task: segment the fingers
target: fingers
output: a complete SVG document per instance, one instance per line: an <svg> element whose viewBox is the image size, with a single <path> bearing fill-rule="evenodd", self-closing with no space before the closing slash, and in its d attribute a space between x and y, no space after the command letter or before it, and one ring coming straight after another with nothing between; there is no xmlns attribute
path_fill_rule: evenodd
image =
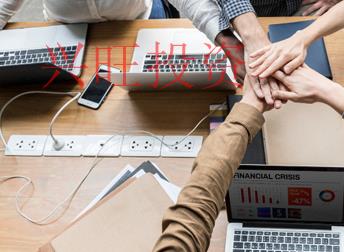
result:
<svg viewBox="0 0 344 252"><path fill-rule="evenodd" d="M255 68L260 65L266 60L269 55L266 53L262 55L257 59L255 60L251 63L249 65L250 68Z"/></svg>
<svg viewBox="0 0 344 252"><path fill-rule="evenodd" d="M259 98L263 99L264 97L263 90L262 92L261 86L259 82L258 78L255 78L251 76L247 75L249 79L249 83L250 82L255 93Z"/></svg>
<svg viewBox="0 0 344 252"><path fill-rule="evenodd" d="M261 78L265 78L272 75L278 70L282 68L288 61L285 58L279 57L265 70L258 76Z"/></svg>
<svg viewBox="0 0 344 252"><path fill-rule="evenodd" d="M267 79L260 79L260 83L261 89L263 93L265 100L268 105L273 105L274 103L274 99L273 101L271 91L269 83Z"/></svg>
<svg viewBox="0 0 344 252"><path fill-rule="evenodd" d="M290 74L301 65L303 64L303 59L300 57L298 57L294 59L287 64L283 67L283 71L287 74Z"/></svg>
<svg viewBox="0 0 344 252"><path fill-rule="evenodd" d="M279 70L280 71L276 71L274 75L275 78L280 81L283 82L283 81L286 77L286 76L283 72Z"/></svg>
<svg viewBox="0 0 344 252"><path fill-rule="evenodd" d="M251 54L250 55L251 58L255 58L262 55L268 51L270 50L270 46L271 45L267 46L258 50Z"/></svg>
<svg viewBox="0 0 344 252"><path fill-rule="evenodd" d="M278 91L279 89L279 87L277 83L273 78L269 78L269 83L271 91L272 94L274 91ZM274 102L274 107L277 109L281 108L282 104L282 101L278 99L277 98Z"/></svg>
<svg viewBox="0 0 344 252"><path fill-rule="evenodd" d="M286 100L297 101L297 96L298 98L297 94L289 91L279 90L277 90L273 92L273 95L274 99Z"/></svg>
<svg viewBox="0 0 344 252"><path fill-rule="evenodd" d="M331 7L327 5L322 7L313 15L316 16L320 16L324 14L326 11L327 13L327 10Z"/></svg>
<svg viewBox="0 0 344 252"><path fill-rule="evenodd" d="M257 76L259 75L269 67L270 67L273 63L278 57L278 55L276 54L272 54L252 73L253 76Z"/></svg>
<svg viewBox="0 0 344 252"><path fill-rule="evenodd" d="M314 4L301 14L304 16L306 16L312 13L320 8L319 4L317 3Z"/></svg>
<svg viewBox="0 0 344 252"><path fill-rule="evenodd" d="M280 90L284 91L288 91L286 87L281 83L279 83L279 86ZM285 104L289 101L287 99L283 99L281 100L283 104Z"/></svg>

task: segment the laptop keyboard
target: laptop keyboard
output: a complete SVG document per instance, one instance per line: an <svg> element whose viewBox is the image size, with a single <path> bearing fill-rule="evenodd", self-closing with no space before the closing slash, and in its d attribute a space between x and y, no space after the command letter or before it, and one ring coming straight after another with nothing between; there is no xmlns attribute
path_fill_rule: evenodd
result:
<svg viewBox="0 0 344 252"><path fill-rule="evenodd" d="M35 49L30 50L12 51L0 51L0 67L5 66L12 66L32 64L45 63L51 63L67 71L72 71L73 69L74 58L77 50L77 46L69 46L67 47L63 47ZM51 51L53 53L53 57L52 55Z"/></svg>
<svg viewBox="0 0 344 252"><path fill-rule="evenodd" d="M210 72L208 71L217 72L226 71L227 64L227 60L226 56L222 52L217 54L196 54L182 55L152 54L146 54L144 61L143 72L183 72Z"/></svg>
<svg viewBox="0 0 344 252"><path fill-rule="evenodd" d="M340 237L339 233L333 232L324 233L314 232L283 232L246 230L234 230L233 252L266 252L307 251L336 252L340 252Z"/></svg>

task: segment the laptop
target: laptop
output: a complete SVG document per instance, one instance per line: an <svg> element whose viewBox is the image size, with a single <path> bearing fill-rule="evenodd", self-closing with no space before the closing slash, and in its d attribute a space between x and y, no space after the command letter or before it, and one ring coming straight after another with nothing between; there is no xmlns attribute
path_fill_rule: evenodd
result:
<svg viewBox="0 0 344 252"><path fill-rule="evenodd" d="M67 25L58 25L43 27L12 29L0 31L0 80L2 84L47 83L57 70L59 71L56 80L73 80L73 77L81 75L82 67L81 67L83 58L87 31L87 24L71 24Z"/></svg>
<svg viewBox="0 0 344 252"><path fill-rule="evenodd" d="M344 168L330 167L310 167L304 166L300 167L255 165L241 165L235 175L226 198L226 205L229 224L227 228L226 247L225 252L307 251L330 251L335 252L344 251L343 193L344 187Z"/></svg>
<svg viewBox="0 0 344 252"><path fill-rule="evenodd" d="M221 48L216 46L202 33L196 29L186 29L182 28L172 29L141 29L138 34L131 63L130 71L125 73L113 73L111 80L116 86L120 86L130 91L139 91L143 90L147 91L162 90L235 90L236 86L233 84L234 76L230 63L228 59Z"/></svg>

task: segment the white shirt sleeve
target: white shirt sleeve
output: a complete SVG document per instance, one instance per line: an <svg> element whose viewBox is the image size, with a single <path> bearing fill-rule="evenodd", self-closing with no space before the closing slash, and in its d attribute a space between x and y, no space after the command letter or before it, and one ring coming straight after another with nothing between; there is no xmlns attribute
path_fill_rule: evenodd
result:
<svg viewBox="0 0 344 252"><path fill-rule="evenodd" d="M8 21L16 12L20 7L22 4L24 0L0 0L0 30L4 28Z"/></svg>
<svg viewBox="0 0 344 252"><path fill-rule="evenodd" d="M210 40L214 42L216 37L220 31L219 26L220 9L217 3L213 0L168 0L181 14L191 20L196 28L205 33Z"/></svg>

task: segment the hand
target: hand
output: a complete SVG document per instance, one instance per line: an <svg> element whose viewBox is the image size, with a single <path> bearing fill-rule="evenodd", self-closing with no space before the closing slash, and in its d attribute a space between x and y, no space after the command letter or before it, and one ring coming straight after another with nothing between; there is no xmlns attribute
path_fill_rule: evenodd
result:
<svg viewBox="0 0 344 252"><path fill-rule="evenodd" d="M311 14L315 11L314 15L316 16L320 16L322 15L339 2L342 0L303 0L302 4L312 4L307 10L302 13L303 16L306 16Z"/></svg>
<svg viewBox="0 0 344 252"><path fill-rule="evenodd" d="M233 70L235 79L236 78L237 83L243 84L246 73L246 71L244 63L244 55L243 44L235 37L231 31L227 30L221 32L217 35L215 40L216 44L222 48L231 63L232 68L236 70L235 71Z"/></svg>
<svg viewBox="0 0 344 252"><path fill-rule="evenodd" d="M248 64L251 69L257 69L251 74L256 77L265 78L271 75L278 70L281 69L288 75L301 65L303 64L307 54L307 45L301 31L299 31L289 38L285 40L272 44L254 52L250 56L252 63Z"/></svg>
<svg viewBox="0 0 344 252"><path fill-rule="evenodd" d="M279 90L273 91L273 97L276 99L280 99L291 100L291 101L304 103L325 102L328 94L328 89L333 86L333 83L325 77L305 65L303 65L297 69L289 75L284 74L282 71L278 71L273 75L286 86L287 90Z"/></svg>
<svg viewBox="0 0 344 252"><path fill-rule="evenodd" d="M262 113L266 111L270 110L274 107L272 105L268 105L264 100L257 97L253 89L248 77L246 77L244 83L244 94L242 99L240 102L248 104L254 107L259 111Z"/></svg>
<svg viewBox="0 0 344 252"><path fill-rule="evenodd" d="M258 97L262 99L263 98L265 98L266 103L270 105L274 105L274 107L278 109L282 107L282 102L279 98L274 101L272 95L272 91L276 90L280 90L280 89L279 85L275 79L270 77L268 78L258 78L254 76L253 77L251 72L255 70L249 67L250 62L251 64L249 54L253 51L257 49L257 47L263 47L263 44L263 43L268 44L270 44L270 41L266 40L264 43L264 40L259 40L262 44L259 44L257 40L257 42L248 44L245 48L245 63L247 74L247 78L249 79L249 83L252 85L253 89Z"/></svg>

